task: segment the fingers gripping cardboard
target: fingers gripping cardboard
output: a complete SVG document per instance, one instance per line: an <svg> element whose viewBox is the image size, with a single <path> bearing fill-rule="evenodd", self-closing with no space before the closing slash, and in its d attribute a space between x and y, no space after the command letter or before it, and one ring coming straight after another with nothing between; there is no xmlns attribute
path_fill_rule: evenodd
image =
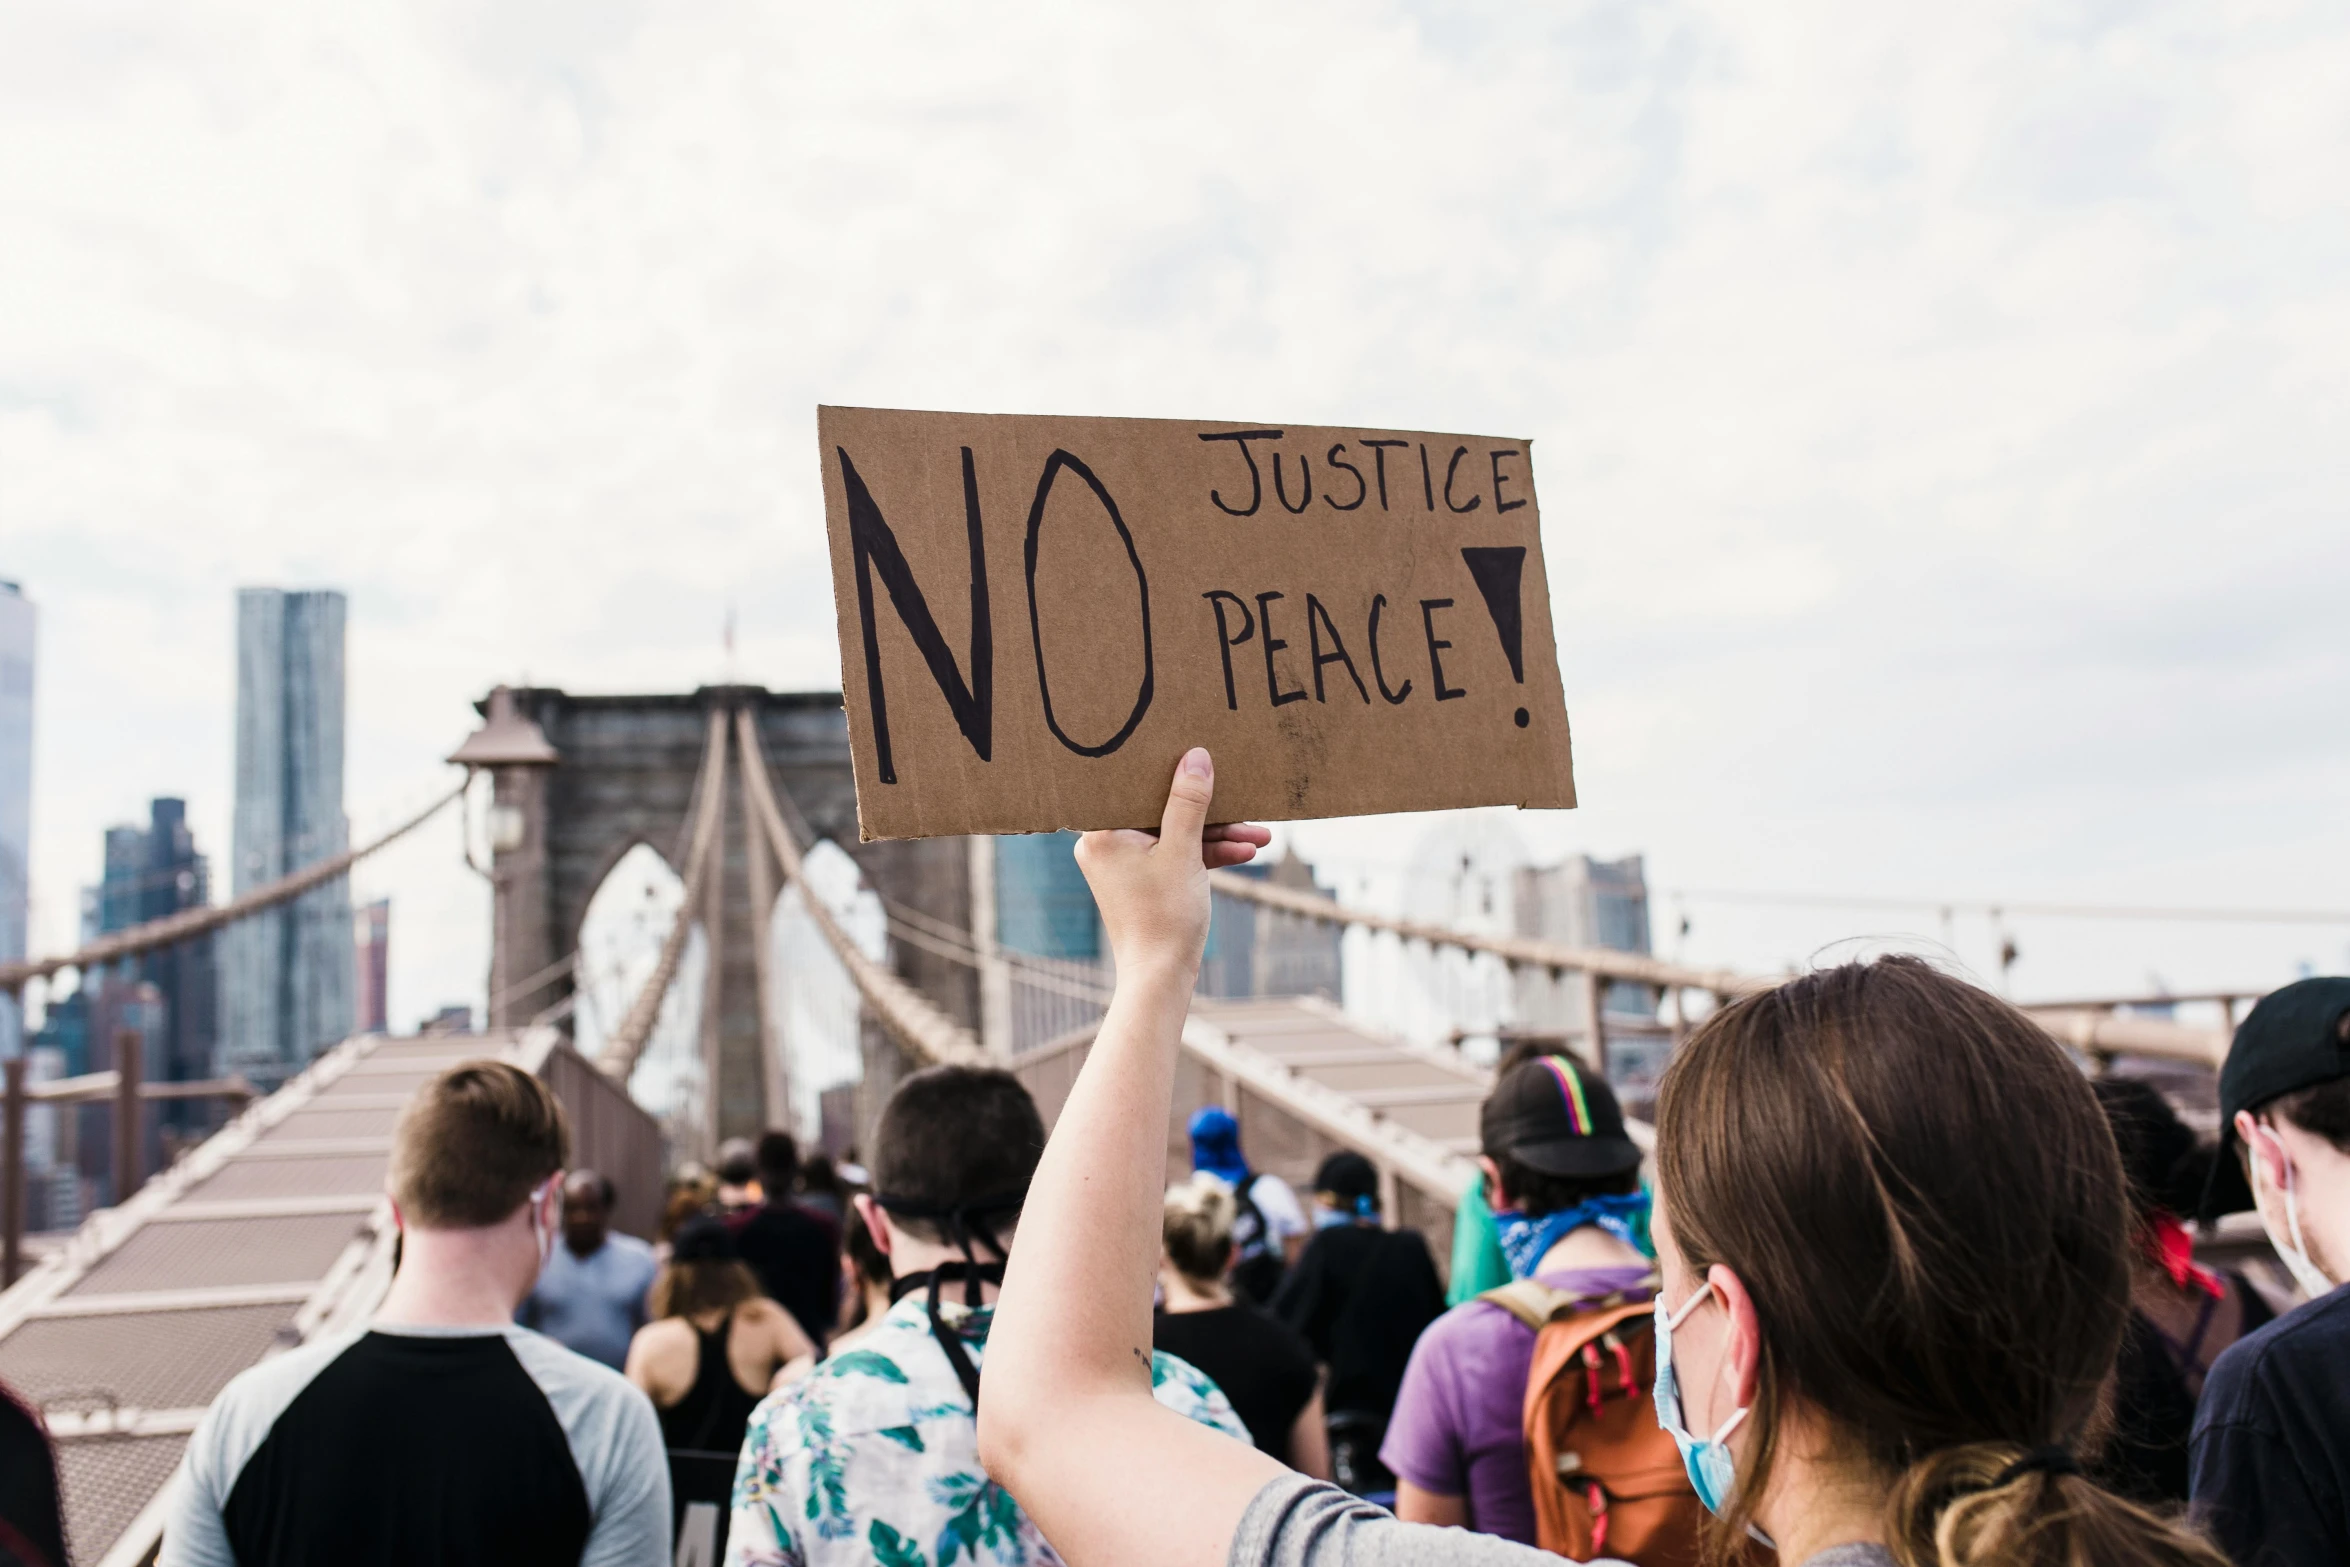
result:
<svg viewBox="0 0 2350 1567"><path fill-rule="evenodd" d="M823 484L862 837L1156 825L1176 760L1194 743L1215 753L1217 818L1283 819L1476 805L1573 806L1571 748L1546 589L1529 441L1338 428L824 408L818 412Z"/></svg>

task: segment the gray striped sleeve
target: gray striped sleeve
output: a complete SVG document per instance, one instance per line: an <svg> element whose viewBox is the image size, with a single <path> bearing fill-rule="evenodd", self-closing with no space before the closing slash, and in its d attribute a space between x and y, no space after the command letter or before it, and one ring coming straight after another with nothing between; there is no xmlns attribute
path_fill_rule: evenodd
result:
<svg viewBox="0 0 2350 1567"><path fill-rule="evenodd" d="M270 1357L236 1375L215 1399L199 1423L171 1480L158 1567L237 1567L222 1518L227 1499L243 1469L269 1435L277 1419L314 1378L358 1340L363 1330L352 1330Z"/></svg>
<svg viewBox="0 0 2350 1567"><path fill-rule="evenodd" d="M656 1567L668 1559L672 1506L667 1458L657 1416L648 1397L618 1373L518 1324L507 1330L508 1342L518 1361L547 1398L564 1431L587 1492L593 1524L580 1567Z"/></svg>
<svg viewBox="0 0 2350 1567"><path fill-rule="evenodd" d="M1559 1558L1530 1547L1464 1530L1401 1523L1387 1512L1329 1484L1290 1474L1267 1484L1253 1499L1234 1534L1228 1567L1558 1567Z"/></svg>

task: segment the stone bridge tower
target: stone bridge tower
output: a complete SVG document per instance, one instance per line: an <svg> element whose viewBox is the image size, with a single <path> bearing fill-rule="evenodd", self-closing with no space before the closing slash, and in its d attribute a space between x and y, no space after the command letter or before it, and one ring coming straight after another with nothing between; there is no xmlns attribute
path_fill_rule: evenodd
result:
<svg viewBox="0 0 2350 1567"><path fill-rule="evenodd" d="M849 852L882 899L967 930L972 922L971 852L963 838L858 843L848 733L838 692L777 693L751 686L719 686L683 695L580 695L539 687L494 692L479 705L489 722L451 760L480 764L494 777L491 875L494 904L489 1026L519 1027L572 993L572 977L544 973L576 950L590 901L621 858L638 843L649 845L682 877L686 829L712 710L752 712L786 810ZM739 781L730 764L719 876L698 916L711 942L703 1028L716 1027L715 1137L750 1135L783 1119L784 1107L766 1105L748 857L751 843ZM892 945L897 971L958 1022L979 1026L979 984L972 970L929 953Z"/></svg>

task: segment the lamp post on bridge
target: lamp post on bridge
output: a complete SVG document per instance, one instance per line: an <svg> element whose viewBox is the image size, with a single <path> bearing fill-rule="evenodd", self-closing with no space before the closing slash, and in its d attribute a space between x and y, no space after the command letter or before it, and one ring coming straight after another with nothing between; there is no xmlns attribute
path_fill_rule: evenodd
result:
<svg viewBox="0 0 2350 1567"><path fill-rule="evenodd" d="M557 957L546 892L547 857L546 798L548 773L561 759L538 724L520 711L511 689L499 685L484 703L485 723L448 758L450 762L490 773L493 799L489 812L490 866L474 865L491 882L495 907L486 1025L491 1030L519 1027L547 1007L547 987L561 981L558 975L533 986L531 978L548 972Z"/></svg>

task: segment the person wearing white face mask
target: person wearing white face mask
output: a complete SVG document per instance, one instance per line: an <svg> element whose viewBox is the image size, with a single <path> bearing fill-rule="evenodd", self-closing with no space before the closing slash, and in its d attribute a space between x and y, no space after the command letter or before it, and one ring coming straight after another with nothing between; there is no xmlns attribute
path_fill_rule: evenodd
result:
<svg viewBox="0 0 2350 1567"><path fill-rule="evenodd" d="M2309 1302L2230 1347L2215 1361L2204 1385L2190 1442L2190 1493L2193 1513L2239 1564L2283 1567L2350 1562L2350 1291L2338 1287L2350 1274L2350 977L2305 979L2264 997L2239 1026L2221 1074L2222 1145L2202 1207L2206 1223L2228 1212L2256 1208L2270 1241Z"/></svg>
<svg viewBox="0 0 2350 1567"><path fill-rule="evenodd" d="M640 1567L667 1559L671 1524L668 1468L653 1406L619 1374L511 1321L558 1241L569 1134L561 1105L538 1080L505 1062L473 1061L445 1070L412 1099L395 1130L387 1186L403 1242L398 1272L375 1317L364 1329L323 1339L267 1360L231 1380L195 1429L168 1503L159 1567L223 1567L336 1563L336 1567Z"/></svg>

